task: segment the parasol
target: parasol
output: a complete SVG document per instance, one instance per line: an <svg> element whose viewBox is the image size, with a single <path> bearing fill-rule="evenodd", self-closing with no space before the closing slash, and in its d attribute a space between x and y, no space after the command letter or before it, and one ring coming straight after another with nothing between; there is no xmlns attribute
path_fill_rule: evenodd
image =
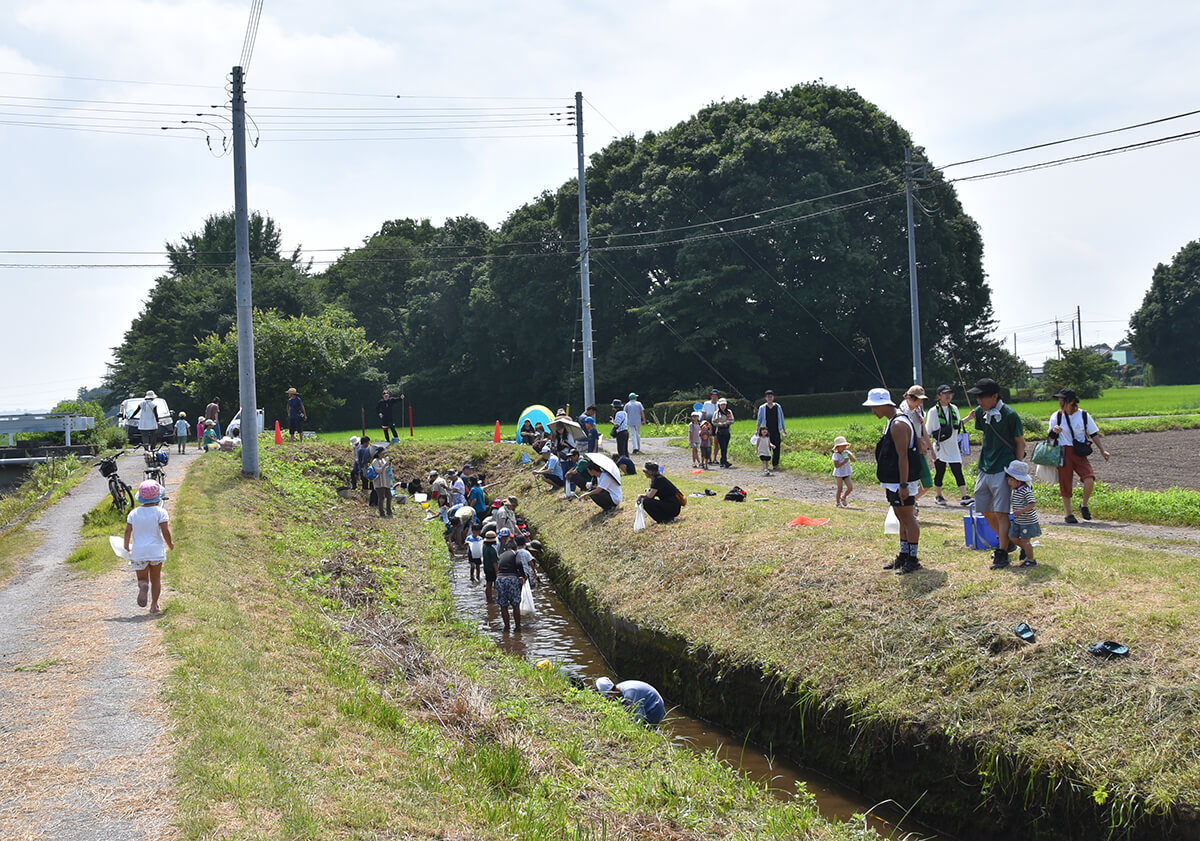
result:
<svg viewBox="0 0 1200 841"><path fill-rule="evenodd" d="M576 421L566 415L561 415L554 418L549 424L549 428L553 430L561 430L567 432L572 439L583 438L584 434L582 427Z"/></svg>
<svg viewBox="0 0 1200 841"><path fill-rule="evenodd" d="M596 452L592 453L587 453L585 457L588 461L596 466L616 480L619 484L621 480L621 474L619 469L613 459L604 453Z"/></svg>

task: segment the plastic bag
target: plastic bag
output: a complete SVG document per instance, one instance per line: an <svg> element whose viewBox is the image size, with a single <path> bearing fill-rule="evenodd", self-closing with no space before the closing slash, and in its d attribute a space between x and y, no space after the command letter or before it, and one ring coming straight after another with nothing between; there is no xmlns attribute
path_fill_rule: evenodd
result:
<svg viewBox="0 0 1200 841"><path fill-rule="evenodd" d="M969 433L964 432L960 432L957 437L958 444L961 455L970 455L971 449Z"/></svg>
<svg viewBox="0 0 1200 841"><path fill-rule="evenodd" d="M520 605L519 608L522 616L533 616L536 612L532 595L531 586L528 579L522 585Z"/></svg>
<svg viewBox="0 0 1200 841"><path fill-rule="evenodd" d="M757 446L759 439L759 434L754 434L750 436L750 444L753 446Z"/></svg>
<svg viewBox="0 0 1200 841"><path fill-rule="evenodd" d="M633 528L635 533L642 531L646 528L646 520L643 506L640 502L636 507L636 511Z"/></svg>
<svg viewBox="0 0 1200 841"><path fill-rule="evenodd" d="M110 546L117 557L123 560L130 561L131 559L130 553L124 549L124 539L120 536L109 536Z"/></svg>
<svg viewBox="0 0 1200 841"><path fill-rule="evenodd" d="M887 514L884 525L884 534L897 535L900 533L900 524L894 507L889 505Z"/></svg>

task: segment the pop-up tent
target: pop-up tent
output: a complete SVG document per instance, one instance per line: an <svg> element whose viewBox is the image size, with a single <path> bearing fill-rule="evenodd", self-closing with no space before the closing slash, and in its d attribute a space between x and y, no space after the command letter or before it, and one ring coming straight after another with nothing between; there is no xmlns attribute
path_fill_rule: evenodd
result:
<svg viewBox="0 0 1200 841"><path fill-rule="evenodd" d="M550 409L543 405L539 404L535 404L528 407L522 412L517 421L517 432L515 436L516 441L520 441L520 431L527 417L535 427L540 421L549 432L549 424L554 418L554 414Z"/></svg>

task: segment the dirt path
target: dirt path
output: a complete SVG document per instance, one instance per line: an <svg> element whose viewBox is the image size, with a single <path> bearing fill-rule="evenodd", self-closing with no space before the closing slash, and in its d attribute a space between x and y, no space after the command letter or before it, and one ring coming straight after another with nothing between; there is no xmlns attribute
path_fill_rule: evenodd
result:
<svg viewBox="0 0 1200 841"><path fill-rule="evenodd" d="M169 668L155 618L137 606L135 576L123 565L95 578L83 578L64 564L79 542L81 519L106 493L105 480L93 470L85 480L29 525L30 530L45 532L44 543L34 555L19 562L16 576L0 592L0 838L27 841L131 841L174 838L170 726L161 697L162 683ZM168 492L175 490L196 453L173 457L168 470ZM140 453L120 459L120 472L134 487L143 467ZM170 593L164 589L163 610L170 611Z"/></svg>
<svg viewBox="0 0 1200 841"><path fill-rule="evenodd" d="M1200 460L1200 430L1181 431L1114 436L1105 439L1106 447L1114 453L1111 463L1097 465L1097 474L1106 479L1120 471L1122 465L1141 464L1135 481L1115 484L1135 485L1139 479L1155 475L1153 466L1173 460L1196 471ZM834 499L834 481L792 471L774 471L772 476L763 476L760 465L756 463L725 469L715 467L696 477L721 496L735 484L746 490L749 501L756 497L784 497L802 502L832 506ZM1063 524L1060 509L1039 512L1047 535L1089 532L1150 539L1156 543L1152 548L1200 556L1200 529L1135 523L1094 521L1071 525ZM657 460L671 476L689 475L692 468L690 450L670 444L668 438L643 438L640 460ZM921 517L923 524L937 524L940 530L961 541L963 509L956 505L944 508L933 505L931 492L927 506L922 499ZM878 509L882 518L886 511L882 493L877 485L858 483L851 498L851 509ZM1185 487L1196 487L1198 473L1192 472ZM1141 487L1153 484L1146 480ZM796 514L805 512L798 506Z"/></svg>

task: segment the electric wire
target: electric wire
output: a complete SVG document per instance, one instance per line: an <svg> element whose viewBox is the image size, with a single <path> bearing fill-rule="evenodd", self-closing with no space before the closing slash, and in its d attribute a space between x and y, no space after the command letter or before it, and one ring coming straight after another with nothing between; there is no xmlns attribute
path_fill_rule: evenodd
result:
<svg viewBox="0 0 1200 841"><path fill-rule="evenodd" d="M264 0L251 0L251 7L247 23L239 65L242 69L244 75L248 75L262 12Z"/></svg>

